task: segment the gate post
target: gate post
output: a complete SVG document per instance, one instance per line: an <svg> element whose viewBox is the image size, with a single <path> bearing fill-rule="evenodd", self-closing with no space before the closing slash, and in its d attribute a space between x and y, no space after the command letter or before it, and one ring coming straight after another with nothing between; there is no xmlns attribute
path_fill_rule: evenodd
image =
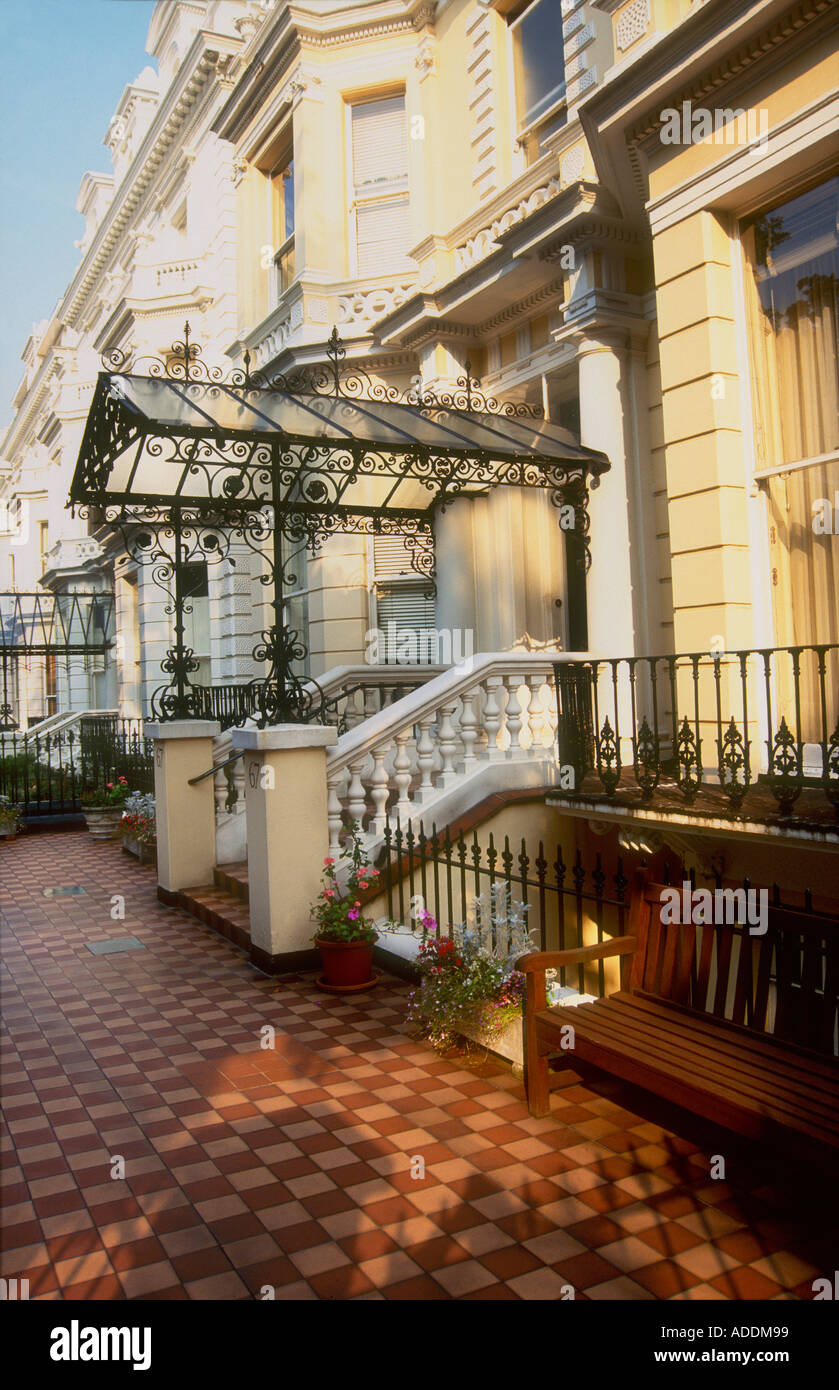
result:
<svg viewBox="0 0 839 1390"><path fill-rule="evenodd" d="M200 720L179 720L170 722L145 724L146 735L154 740L154 763L158 874L158 897L168 905L176 905L179 890L212 883L216 859L214 780L211 775L191 786L189 781L208 771L213 764L213 740L220 732L220 723Z"/></svg>
<svg viewBox="0 0 839 1390"><path fill-rule="evenodd" d="M311 942L312 927L310 907L320 889L324 857L330 853L327 813L326 748L337 741L337 729L318 725L282 724L263 729L245 728L232 731L232 747L243 750L245 767L251 955L253 964L270 975L314 967L318 956Z"/></svg>

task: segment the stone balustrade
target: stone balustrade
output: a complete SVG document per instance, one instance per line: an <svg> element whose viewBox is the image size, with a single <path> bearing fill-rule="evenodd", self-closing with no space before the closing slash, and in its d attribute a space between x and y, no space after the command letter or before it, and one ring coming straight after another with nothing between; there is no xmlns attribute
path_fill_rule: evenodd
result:
<svg viewBox="0 0 839 1390"><path fill-rule="evenodd" d="M347 732L327 754L328 812L331 850L338 849L346 815L363 825L371 850L383 835L387 816L407 822L445 812L446 804L480 799L477 789L482 772L496 768L502 776L486 782L491 791L495 781L510 786L545 783L555 762L556 702L551 669L557 654L503 653L482 655L464 667L452 668ZM513 770L520 767L528 772L524 779Z"/></svg>

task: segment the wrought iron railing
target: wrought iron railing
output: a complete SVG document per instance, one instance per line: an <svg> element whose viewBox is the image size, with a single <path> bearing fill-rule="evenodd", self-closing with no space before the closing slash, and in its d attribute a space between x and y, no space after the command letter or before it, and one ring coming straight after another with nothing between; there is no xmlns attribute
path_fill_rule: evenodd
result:
<svg viewBox="0 0 839 1390"><path fill-rule="evenodd" d="M19 732L3 734L0 740L0 795L21 806L24 819L79 813L85 794L124 777L133 791L154 791L153 745L143 737L141 720L101 719L81 720L79 727L27 738Z"/></svg>
<svg viewBox="0 0 839 1390"><path fill-rule="evenodd" d="M723 653L703 653L563 662L554 666L557 697L560 792L573 797L606 797L615 802L663 803L749 818L806 819L839 810L839 646L826 644Z"/></svg>
<svg viewBox="0 0 839 1390"><path fill-rule="evenodd" d="M478 897L491 898L494 887L504 887L510 901L524 905L535 948L563 950L582 945L584 936L598 941L625 933L628 919L630 882L621 857L606 866L600 852L585 866L579 848L569 864L559 843L546 846L543 840L529 849L524 838L512 845L507 835L497 842L492 832L485 836L471 832L418 828L388 819L384 834L384 883L388 918L414 929L419 940L426 937L420 909L430 911L442 936L449 936L452 924L466 920L473 900ZM562 971L559 983L584 990L583 972L581 967ZM599 964L600 987L604 993L603 964Z"/></svg>
<svg viewBox="0 0 839 1390"><path fill-rule="evenodd" d="M208 687L194 685L196 718L219 722L223 731L242 724L250 717L254 717L259 711L257 692L253 684L222 684Z"/></svg>
<svg viewBox="0 0 839 1390"><path fill-rule="evenodd" d="M494 885L505 889L501 899L523 904L535 949L566 950L623 935L629 930L634 875L641 861L608 851L589 854L540 841L534 843L482 831L419 829L389 819L385 828L382 884L389 918L406 928L420 941L427 939L422 910L430 911L443 938L449 936L452 924L466 920L475 897L490 898ZM768 973L760 988L770 991L772 1013L780 971L787 984L817 997L836 990L834 959L839 920L832 900L815 898L810 888L801 885L794 903L776 882L762 889L750 880L725 880L717 870L707 881L711 891L725 888L744 889L744 901L765 902L772 949ZM732 969L743 986L720 1004L720 1015L751 1026L758 989L745 948L751 933L739 917L731 926ZM697 890L696 876L672 850L662 849L646 867L648 874L666 885ZM602 996L607 992L603 960L591 964L564 966L557 971L558 985ZM816 930L798 934L792 925L773 920L773 912L790 909L803 914L801 926L811 914ZM828 1051L836 1054L837 1038L832 1025Z"/></svg>
<svg viewBox="0 0 839 1390"><path fill-rule="evenodd" d="M355 681L331 695L325 693L316 681L307 682L312 688L313 698L307 721L335 726L341 734L363 719L369 717L423 684L423 680L407 677L403 680L381 681L377 684L367 681ZM194 686L196 717L219 722L222 732L244 724L247 719L259 717L265 681L246 684L217 685L210 687Z"/></svg>

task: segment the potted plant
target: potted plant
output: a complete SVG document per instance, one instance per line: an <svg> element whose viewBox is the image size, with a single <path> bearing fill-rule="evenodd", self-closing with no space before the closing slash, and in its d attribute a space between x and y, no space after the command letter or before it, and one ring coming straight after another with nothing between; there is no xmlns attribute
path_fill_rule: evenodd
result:
<svg viewBox="0 0 839 1390"><path fill-rule="evenodd" d="M511 1060L521 1060L521 1023L525 976L515 969L515 960L533 946L525 919L527 905L513 901L506 884L493 884L489 898L476 897L470 905L470 920L450 927L450 936L443 936L430 912L421 916L424 938L416 960L421 984L410 994L408 1019L440 1052L458 1046L464 1037L507 1055L511 1040L504 1037L510 1030L518 1031L518 1039L512 1039Z"/></svg>
<svg viewBox="0 0 839 1390"><path fill-rule="evenodd" d="M349 825L350 838L339 857L347 863L341 870L332 856L327 856L324 861L322 890L311 910L318 923L313 939L320 955L323 972L317 983L328 992L345 993L359 992L376 985L378 977L372 969L373 950L377 935L373 924L363 917L360 898L375 882L380 873L369 865L361 842L357 822Z"/></svg>
<svg viewBox="0 0 839 1390"><path fill-rule="evenodd" d="M124 777L119 777L116 781L107 783L105 787L87 791L82 794L81 801L87 826L93 838L99 840L115 839L119 834L125 803L130 793L129 785Z"/></svg>
<svg viewBox="0 0 839 1390"><path fill-rule="evenodd" d="M0 796L0 838L9 839L16 837L19 832L21 824L21 807L13 802L6 796Z"/></svg>
<svg viewBox="0 0 839 1390"><path fill-rule="evenodd" d="M124 850L138 858L141 863L156 863L156 822L154 797L150 793L134 792L127 797L122 816L120 828Z"/></svg>

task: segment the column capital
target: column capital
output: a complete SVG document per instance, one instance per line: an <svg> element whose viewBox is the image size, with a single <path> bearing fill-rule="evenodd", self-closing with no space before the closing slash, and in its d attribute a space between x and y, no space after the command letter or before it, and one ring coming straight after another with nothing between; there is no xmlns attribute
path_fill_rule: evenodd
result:
<svg viewBox="0 0 839 1390"><path fill-rule="evenodd" d="M185 739L212 738L219 737L222 728L218 721L196 720L174 720L167 722L146 722L144 726L144 733L146 737L159 741L168 741Z"/></svg>
<svg viewBox="0 0 839 1390"><path fill-rule="evenodd" d="M232 746L236 749L253 752L264 752L288 749L326 748L337 743L337 730L330 726L295 724L283 724L261 729L251 728L233 729L232 734Z"/></svg>

